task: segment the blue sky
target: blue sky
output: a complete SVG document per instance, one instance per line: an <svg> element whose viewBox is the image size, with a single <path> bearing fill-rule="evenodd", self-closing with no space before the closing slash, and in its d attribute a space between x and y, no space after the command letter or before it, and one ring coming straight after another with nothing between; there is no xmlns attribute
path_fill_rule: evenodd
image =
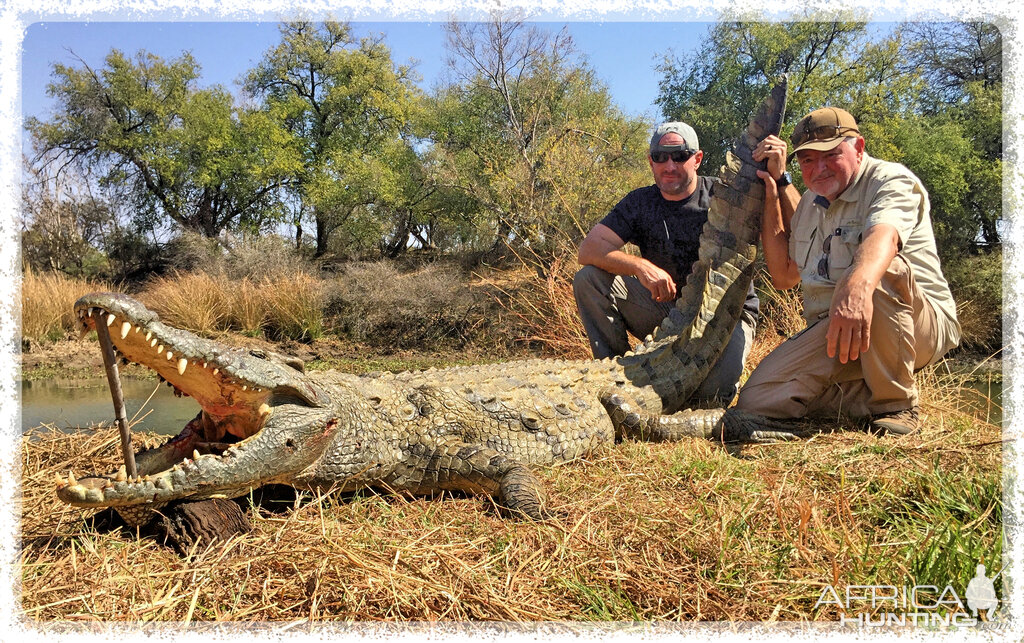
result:
<svg viewBox="0 0 1024 643"><path fill-rule="evenodd" d="M114 47L132 55L141 49L171 59L189 50L202 68L201 85L221 84L231 90L237 90L236 81L259 60L263 53L280 41L276 22L39 22L27 27L22 49L22 114L46 119L54 105L45 94L53 63L80 66L79 57L93 68L101 67L106 54ZM555 33L566 25L578 51L586 57L621 109L630 114L655 119L660 115L654 104L660 78L653 67L669 51L680 54L692 51L707 31L708 23L682 22L575 22L571 23L534 23L539 27ZM352 22L356 35L382 33L396 63L406 63L415 58L423 89L430 89L446 71L442 22Z"/></svg>

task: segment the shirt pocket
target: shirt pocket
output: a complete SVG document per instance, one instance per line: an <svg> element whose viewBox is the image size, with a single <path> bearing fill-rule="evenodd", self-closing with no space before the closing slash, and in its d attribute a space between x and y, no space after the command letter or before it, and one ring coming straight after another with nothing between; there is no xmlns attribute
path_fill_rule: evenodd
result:
<svg viewBox="0 0 1024 643"><path fill-rule="evenodd" d="M801 272L806 267L812 251L813 241L815 234L815 228L811 226L797 226L792 231L793 258Z"/></svg>
<svg viewBox="0 0 1024 643"><path fill-rule="evenodd" d="M861 241L862 226L855 222L843 222L841 225L832 230L831 234L829 260L829 279L838 279L853 264L853 260Z"/></svg>

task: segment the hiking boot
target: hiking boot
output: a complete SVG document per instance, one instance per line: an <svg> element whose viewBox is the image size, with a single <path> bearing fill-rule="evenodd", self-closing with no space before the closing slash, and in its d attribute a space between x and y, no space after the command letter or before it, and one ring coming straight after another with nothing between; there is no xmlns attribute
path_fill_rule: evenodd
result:
<svg viewBox="0 0 1024 643"><path fill-rule="evenodd" d="M881 435L888 434L905 435L917 432L920 426L919 411L918 405L909 409L879 414L871 417L869 425L869 432Z"/></svg>

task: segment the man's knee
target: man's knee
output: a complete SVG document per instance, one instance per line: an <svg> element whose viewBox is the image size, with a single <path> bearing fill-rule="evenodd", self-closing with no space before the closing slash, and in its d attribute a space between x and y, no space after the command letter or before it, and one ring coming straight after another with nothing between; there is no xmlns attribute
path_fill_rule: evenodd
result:
<svg viewBox="0 0 1024 643"><path fill-rule="evenodd" d="M736 407L740 410L775 418L798 418L806 416L809 402L820 396L828 383L827 367L828 359L825 350L825 335L828 323L818 323L796 334L767 355L757 366L740 389Z"/></svg>
<svg viewBox="0 0 1024 643"><path fill-rule="evenodd" d="M578 301L582 295L595 293L604 294L610 291L611 285L611 281L614 277L614 275L592 265L584 265L575 274L573 280L573 291Z"/></svg>

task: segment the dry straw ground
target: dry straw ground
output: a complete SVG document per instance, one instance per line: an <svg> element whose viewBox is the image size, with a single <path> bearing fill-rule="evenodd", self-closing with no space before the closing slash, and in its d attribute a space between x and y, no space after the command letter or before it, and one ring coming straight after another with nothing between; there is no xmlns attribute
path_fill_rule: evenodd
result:
<svg viewBox="0 0 1024 643"><path fill-rule="evenodd" d="M489 499L474 497L414 499L384 494L306 496L284 506L243 500L254 531L188 557L129 531L99 529L89 521L93 513L61 505L54 494L54 476L112 470L121 461L116 427L100 426L72 435L41 429L24 436L20 447L23 461L19 615L33 628L59 629L97 620L166 623L255 622L574 621L831 621L839 617L835 608L813 609L825 586L950 584L962 591L980 561L990 570L1002 569L1002 435L982 397L973 406L960 378L931 370L920 374L927 421L920 435L880 439L856 430L826 433L806 441L735 449L697 439L670 444L627 443L608 445L581 461L541 470L556 516L537 523L501 519ZM555 264L540 283L516 278L511 285L481 275L479 286L499 293L497 310L469 300L457 306L413 282L400 290L409 299L422 290L430 295L416 311L423 328L398 319L373 320L338 295L328 297L334 326L355 317L423 345L437 342L424 328L454 328L453 337L476 336L478 324L465 312L481 308L504 333L547 353L581 356L581 339L569 291L570 265ZM749 365L753 365L799 323L794 300L782 295L761 302L774 326L761 329ZM53 311L28 279L25 306L41 324L34 341L50 332L48 324L77 296L77 283ZM318 367L362 368L379 363L360 350L356 361L324 357L317 343L308 345ZM240 318L227 327L246 334L267 336L271 321ZM495 341L474 357L452 349L444 355L478 359L502 345ZM432 283L448 273L435 268L420 279ZM317 291L342 292L334 280L321 282ZM171 317L171 299L152 294ZM135 434L138 447L161 439ZM855 429L850 424L824 423L823 429ZM51 334L70 328L61 319ZM304 320L320 320L318 308Z"/></svg>
<svg viewBox="0 0 1024 643"><path fill-rule="evenodd" d="M24 437L20 613L33 628L58 628L77 621L420 621L792 621L837 619L835 608L812 609L826 584L923 584L965 586L979 560L990 569L1002 568L1001 430L966 413L952 383L932 381L925 389L946 391L951 397L926 399L927 421L920 435L879 439L858 431L824 434L808 441L733 449L697 439L668 444L624 443L607 446L584 460L541 471L557 517L538 523L501 519L488 499L476 497L415 499L383 494L305 496L288 506L246 506L254 531L188 557L127 531L99 531L87 521L93 512L62 506L53 494L56 473L110 471L120 460L116 427L99 427L74 436L41 430Z"/></svg>

